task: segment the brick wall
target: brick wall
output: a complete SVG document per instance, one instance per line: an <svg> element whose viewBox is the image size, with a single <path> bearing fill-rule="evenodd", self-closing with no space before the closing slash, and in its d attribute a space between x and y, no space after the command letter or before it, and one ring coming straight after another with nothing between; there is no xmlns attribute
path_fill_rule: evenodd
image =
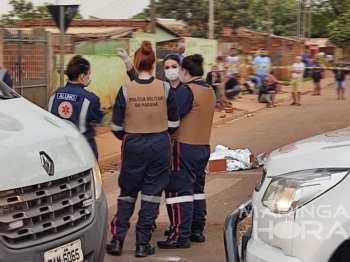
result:
<svg viewBox="0 0 350 262"><path fill-rule="evenodd" d="M240 49L247 55L252 55L253 57L256 51L261 48L266 48L267 36L263 34L244 29L238 29L236 34L232 34L232 30L225 28L223 36L220 40L219 49L220 54L225 57L229 54L229 48L234 47ZM271 36L270 49L269 53L273 66L290 66L294 61L295 56L303 54L304 42L299 43L292 39L284 37ZM278 78L290 78L290 74L289 69L276 69L275 71ZM254 69L240 69L244 79L248 79L250 74L254 73ZM244 56L242 63L248 64L251 62Z"/></svg>

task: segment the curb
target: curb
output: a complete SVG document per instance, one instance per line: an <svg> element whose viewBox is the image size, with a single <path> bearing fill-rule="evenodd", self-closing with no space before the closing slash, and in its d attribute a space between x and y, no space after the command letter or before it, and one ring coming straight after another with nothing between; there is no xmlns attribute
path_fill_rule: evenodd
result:
<svg viewBox="0 0 350 262"><path fill-rule="evenodd" d="M107 165L111 163L117 163L118 167L121 160L121 153L114 153L110 155L108 155L103 157L98 160L98 163L100 167L103 166Z"/></svg>

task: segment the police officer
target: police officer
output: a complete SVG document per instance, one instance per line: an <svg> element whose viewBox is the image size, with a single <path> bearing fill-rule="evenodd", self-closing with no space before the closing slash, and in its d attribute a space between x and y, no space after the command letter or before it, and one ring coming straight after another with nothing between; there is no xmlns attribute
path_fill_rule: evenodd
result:
<svg viewBox="0 0 350 262"><path fill-rule="evenodd" d="M112 118L112 130L116 137L122 141L122 166L118 182L122 192L118 198L118 210L110 225L110 230L113 235L111 242L107 246L107 252L113 255L121 255L125 238L130 225L129 221L134 211L137 195L141 190L141 208L139 212L139 217L136 227L136 257L145 257L155 253L155 248L149 244L154 230L153 226L157 216L162 193L169 183L171 154L171 149L169 133L174 133L179 125L179 110L173 92L168 84L156 79L152 76L156 60L150 42L144 41L140 49L136 50L134 63L139 76L133 81L122 86L117 96Z"/></svg>
<svg viewBox="0 0 350 262"><path fill-rule="evenodd" d="M98 159L98 152L96 142L94 138L96 133L94 128L97 123L102 123L105 114L101 108L99 97L83 88L87 87L91 82L91 74L90 63L85 59L78 55L71 59L67 67L66 71L69 81L65 87L58 88L50 98L49 102L48 111L65 120L72 122L86 138L92 149L95 155L96 159Z"/></svg>
<svg viewBox="0 0 350 262"><path fill-rule="evenodd" d="M181 125L173 136L172 172L169 185L166 190L166 202L171 225L171 235L164 241L158 241L157 246L164 249L179 248L186 248L190 247L190 241L195 242L204 242L205 238L203 232L205 226L206 204L204 189L205 183L205 169L210 156L210 148L209 143L216 100L213 89L201 78L204 73L202 56L197 54L183 59L180 71L180 79L186 86L186 88L191 90L194 98L190 111L181 119ZM180 102L180 94L177 89L176 94L177 98ZM189 97L188 93L184 93L184 97Z"/></svg>

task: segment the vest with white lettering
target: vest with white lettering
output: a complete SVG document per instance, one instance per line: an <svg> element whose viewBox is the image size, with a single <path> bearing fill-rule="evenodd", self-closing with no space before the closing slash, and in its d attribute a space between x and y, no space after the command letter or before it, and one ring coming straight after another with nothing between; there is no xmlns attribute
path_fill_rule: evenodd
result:
<svg viewBox="0 0 350 262"><path fill-rule="evenodd" d="M141 84L133 81L123 86L123 91L126 102L126 106L124 120L124 128L125 132L130 133L146 134L162 132L168 130L167 98L168 94L170 88L166 87L164 82L155 79L151 84Z"/></svg>
<svg viewBox="0 0 350 262"><path fill-rule="evenodd" d="M216 98L214 92L212 88L204 87L194 83L186 84L191 88L194 98L194 102L191 111L182 118L180 126L172 137L174 139L178 142L186 144L199 145L208 145L209 143L212 127L212 123L214 114Z"/></svg>

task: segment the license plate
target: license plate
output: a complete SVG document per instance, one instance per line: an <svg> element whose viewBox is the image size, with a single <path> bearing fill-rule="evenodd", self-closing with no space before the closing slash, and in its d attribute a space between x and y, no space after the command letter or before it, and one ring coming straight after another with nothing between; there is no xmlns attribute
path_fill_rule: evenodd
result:
<svg viewBox="0 0 350 262"><path fill-rule="evenodd" d="M84 259L82 250L81 245L81 241L80 239L71 243L46 252L44 254L44 261L47 262L82 262Z"/></svg>

